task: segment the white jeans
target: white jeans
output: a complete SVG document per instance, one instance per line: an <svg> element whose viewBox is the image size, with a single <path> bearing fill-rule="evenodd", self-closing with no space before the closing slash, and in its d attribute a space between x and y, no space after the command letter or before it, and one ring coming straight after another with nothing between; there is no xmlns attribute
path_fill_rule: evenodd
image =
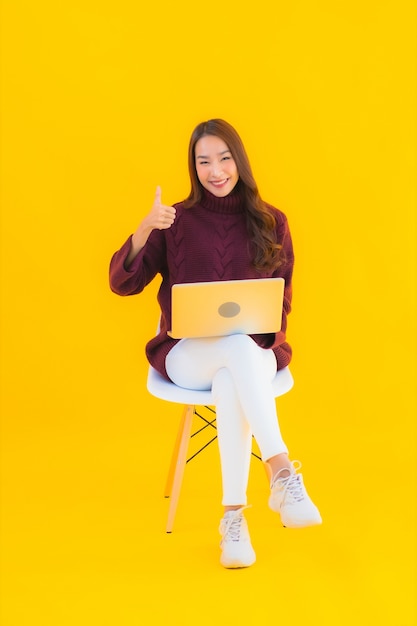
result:
<svg viewBox="0 0 417 626"><path fill-rule="evenodd" d="M261 349L248 335L239 334L224 337L189 339L183 339L170 351L166 358L166 370L172 381L180 387L195 389L212 389L217 418L218 441L221 463L223 490L222 505L243 505L247 503L247 491L253 435L257 442L264 461L275 455L288 452L280 432L271 382L276 374L276 359L272 350Z"/></svg>

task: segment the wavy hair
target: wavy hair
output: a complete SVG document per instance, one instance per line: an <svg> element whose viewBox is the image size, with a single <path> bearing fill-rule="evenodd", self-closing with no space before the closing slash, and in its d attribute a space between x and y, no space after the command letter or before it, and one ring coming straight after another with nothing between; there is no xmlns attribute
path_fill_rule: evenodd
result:
<svg viewBox="0 0 417 626"><path fill-rule="evenodd" d="M253 248L253 264L256 269L267 271L276 269L284 262L282 245L277 243L275 233L276 220L273 214L266 204L261 198L253 175L247 154L240 137L235 129L228 123L221 119L212 119L197 125L190 138L188 154L188 163L191 186L191 191L184 203L185 208L190 208L201 201L203 194L203 187L198 178L195 160L195 145L203 137L209 135L218 137L226 143L236 164L239 180L236 186L236 190L242 197L246 213L247 228Z"/></svg>

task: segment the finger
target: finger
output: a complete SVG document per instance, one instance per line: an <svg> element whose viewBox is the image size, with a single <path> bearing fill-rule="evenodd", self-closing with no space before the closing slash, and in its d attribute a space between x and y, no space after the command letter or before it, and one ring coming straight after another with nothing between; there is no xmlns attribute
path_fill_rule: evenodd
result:
<svg viewBox="0 0 417 626"><path fill-rule="evenodd" d="M159 221L159 229L167 229L171 227L175 220L176 212L175 208L162 205L161 207Z"/></svg>
<svg viewBox="0 0 417 626"><path fill-rule="evenodd" d="M176 210L174 207L166 205L161 204L160 206L161 210L161 214L165 217L175 217L176 211Z"/></svg>

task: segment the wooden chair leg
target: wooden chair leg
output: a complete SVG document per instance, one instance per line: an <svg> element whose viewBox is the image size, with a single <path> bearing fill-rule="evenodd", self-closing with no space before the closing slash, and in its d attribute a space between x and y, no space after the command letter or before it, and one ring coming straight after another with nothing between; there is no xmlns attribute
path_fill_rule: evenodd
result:
<svg viewBox="0 0 417 626"><path fill-rule="evenodd" d="M178 502L182 483L191 431L194 409L194 405L185 405L172 456L166 484L165 491L165 497L170 497L170 501L166 530L167 534L172 532Z"/></svg>

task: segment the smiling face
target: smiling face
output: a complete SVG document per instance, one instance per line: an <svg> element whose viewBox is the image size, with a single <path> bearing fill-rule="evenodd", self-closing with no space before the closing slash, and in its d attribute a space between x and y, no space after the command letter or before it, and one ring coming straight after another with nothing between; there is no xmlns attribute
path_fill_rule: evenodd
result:
<svg viewBox="0 0 417 626"><path fill-rule="evenodd" d="M200 138L195 145L195 165L198 178L202 186L214 195L218 197L225 197L233 190L239 180L239 176L235 161L226 143L218 137L213 135L207 135Z"/></svg>

